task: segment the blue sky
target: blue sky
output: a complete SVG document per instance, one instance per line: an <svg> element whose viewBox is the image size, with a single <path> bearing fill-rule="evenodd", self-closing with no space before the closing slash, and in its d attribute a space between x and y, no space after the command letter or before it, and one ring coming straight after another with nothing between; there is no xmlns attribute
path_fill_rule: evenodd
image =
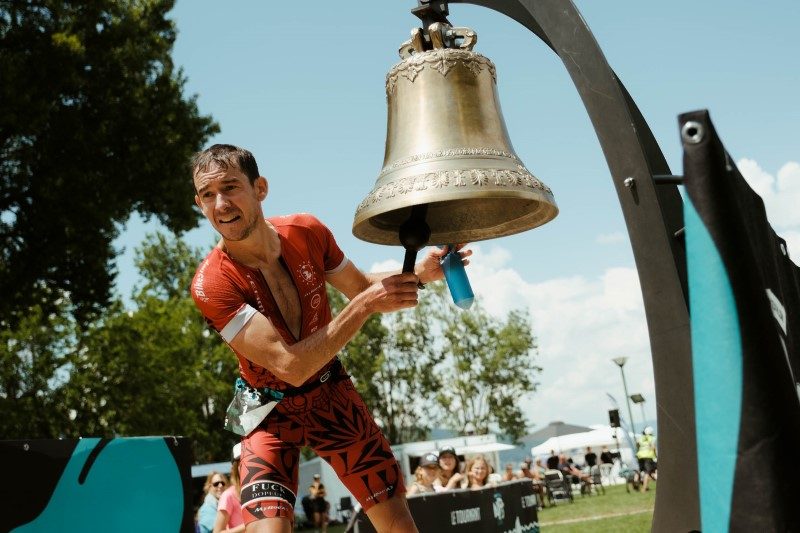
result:
<svg viewBox="0 0 800 533"><path fill-rule="evenodd" d="M451 23L477 31L477 50L496 63L501 104L514 149L529 169L553 189L561 214L550 224L519 235L478 243L470 275L478 298L490 311L499 315L514 307L528 307L540 346L540 391L523 401L531 424L540 427L555 419L582 424L605 423L609 406L605 392L623 398L619 369L609 360L620 355L630 357L625 369L630 391L644 394L647 418L655 417L653 381L643 308L623 219L602 152L582 103L559 58L528 30L494 11L471 5L451 5ZM350 234L355 207L370 190L382 165L386 123L384 77L398 59L396 49L418 23L409 11L416 1L341 2L288 2L179 0L172 14L179 32L173 56L188 77L187 94L197 94L201 112L213 115L223 130L213 141L237 144L253 150L271 189L264 206L266 215L311 211L330 226L347 255L365 270L400 264L402 249L363 243ZM683 112L706 107L730 153L765 201L773 226L788 239L794 257L800 257L800 158L800 58L800 1L783 0L761 3L740 1L594 1L576 2L611 65L638 104L675 174L682 169L676 116ZM126 250L119 260L118 291L127 297L136 281L132 250L158 225L133 218L115 245ZM185 236L194 246L209 246L216 238L205 223Z"/></svg>

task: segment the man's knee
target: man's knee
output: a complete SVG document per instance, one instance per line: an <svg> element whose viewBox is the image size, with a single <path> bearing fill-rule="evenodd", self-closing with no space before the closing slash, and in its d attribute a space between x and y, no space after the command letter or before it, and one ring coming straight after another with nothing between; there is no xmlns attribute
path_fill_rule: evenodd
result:
<svg viewBox="0 0 800 533"><path fill-rule="evenodd" d="M374 506L366 512L376 530L380 533L417 533L418 531L412 517L406 500L404 495L397 495L389 499Z"/></svg>

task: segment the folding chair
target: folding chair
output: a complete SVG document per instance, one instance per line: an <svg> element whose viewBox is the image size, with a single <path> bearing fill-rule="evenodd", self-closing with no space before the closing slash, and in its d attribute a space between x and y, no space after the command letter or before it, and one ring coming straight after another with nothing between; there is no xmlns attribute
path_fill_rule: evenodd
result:
<svg viewBox="0 0 800 533"><path fill-rule="evenodd" d="M336 507L337 518L339 522L346 523L349 521L351 517L353 512L353 508L352 501L350 496L342 497Z"/></svg>
<svg viewBox="0 0 800 533"><path fill-rule="evenodd" d="M602 483L602 478L600 466L596 465L591 467L589 471L590 479L589 493L591 494L592 489L599 494L605 494L605 489Z"/></svg>
<svg viewBox="0 0 800 533"><path fill-rule="evenodd" d="M561 472L557 470L546 470L544 474L546 488L548 495L548 500L552 506L561 502L568 501L571 503L573 499L570 480L566 480Z"/></svg>

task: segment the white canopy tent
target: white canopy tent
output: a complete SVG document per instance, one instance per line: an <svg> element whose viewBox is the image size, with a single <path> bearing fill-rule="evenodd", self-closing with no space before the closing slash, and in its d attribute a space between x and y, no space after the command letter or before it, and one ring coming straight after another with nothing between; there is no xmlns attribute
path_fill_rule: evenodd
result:
<svg viewBox="0 0 800 533"><path fill-rule="evenodd" d="M551 450L569 455L578 463L582 463L587 446L591 446L598 457L602 447L606 446L612 451L616 451L618 446L624 462L631 462L634 456L633 452L627 444L625 437L621 429L616 429L609 426L596 425L589 431L552 437L543 443L531 449L532 455L536 457L544 457L550 455ZM615 431L619 431L618 442L615 438Z"/></svg>

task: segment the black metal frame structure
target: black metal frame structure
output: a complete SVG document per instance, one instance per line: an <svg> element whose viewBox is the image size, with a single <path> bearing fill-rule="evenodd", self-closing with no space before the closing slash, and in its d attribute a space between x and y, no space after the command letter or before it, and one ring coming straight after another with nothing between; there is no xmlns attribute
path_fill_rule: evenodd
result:
<svg viewBox="0 0 800 533"><path fill-rule="evenodd" d="M571 0L449 0L450 3L469 3L486 7L507 15L533 32L560 57L583 101L603 150L620 203L631 242L642 291L652 353L658 414L659 456L659 480L652 530L658 532L699 531L700 525L690 338L682 202L677 186L678 180L672 173L650 129L630 95L612 70L587 25ZM418 0L418 7L412 11L424 21L448 16L448 0Z"/></svg>

